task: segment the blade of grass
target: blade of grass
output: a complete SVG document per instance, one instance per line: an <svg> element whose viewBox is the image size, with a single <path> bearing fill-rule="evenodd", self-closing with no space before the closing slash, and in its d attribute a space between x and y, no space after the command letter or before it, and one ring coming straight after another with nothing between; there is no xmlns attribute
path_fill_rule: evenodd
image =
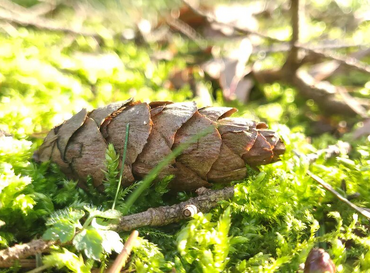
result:
<svg viewBox="0 0 370 273"><path fill-rule="evenodd" d="M122 163L120 172L119 181L118 183L116 192L114 201L112 207L112 209L114 209L118 198L119 191L121 187L122 179L123 175L124 165L126 158L127 153L127 149L129 134L129 129L130 125L131 124L127 123L126 128L125 140L123 153L122 158Z"/></svg>
<svg viewBox="0 0 370 273"><path fill-rule="evenodd" d="M201 138L207 135L212 132L216 128L213 126L209 126L204 130L193 136L186 142L182 143L173 150L171 154L167 155L162 161L149 172L147 176L145 176L141 183L130 195L125 203L125 207L122 212L122 215L126 215L130 208L139 197L145 190L149 188L152 182L157 176L164 167L168 165L171 161L179 155L187 148L192 144L199 140Z"/></svg>

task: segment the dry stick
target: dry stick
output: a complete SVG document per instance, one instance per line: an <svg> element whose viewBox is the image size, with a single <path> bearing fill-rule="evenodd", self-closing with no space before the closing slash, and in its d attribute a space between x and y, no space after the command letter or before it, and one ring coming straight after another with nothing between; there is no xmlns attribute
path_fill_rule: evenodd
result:
<svg viewBox="0 0 370 273"><path fill-rule="evenodd" d="M187 205L195 205L200 212L207 212L211 209L217 206L218 202L232 198L234 194L234 187L228 187L221 190L210 190L197 197L191 198L188 200L179 204L174 205L148 209L149 210L139 213L121 217L119 225L110 226L118 231L129 231L144 226L161 226L180 221L181 220L189 218L182 212ZM0 251L0 267L9 261L17 259L23 258L43 252L47 252L51 246L60 244L60 242L50 241L45 241L39 239L21 245L17 245Z"/></svg>
<svg viewBox="0 0 370 273"><path fill-rule="evenodd" d="M315 100L317 104L331 114L354 115L358 114L362 116L366 116L366 108L369 108L369 103L362 103L354 98L349 99L349 93L341 92L338 88L328 83L316 82L313 77L302 71L298 71L299 66L303 64L305 60L298 60L298 49L302 49L321 57L328 58L355 69L370 74L370 67L353 58L335 56L334 54L325 52L321 50L310 48L299 43L300 18L303 14L303 7L301 7L299 0L291 0L293 35L291 41L291 49L286 62L281 69L275 70L253 71L254 77L262 83L270 83L278 81L283 81L296 87L301 94L306 97ZM230 27L239 32L245 34L253 34L274 42L285 43L285 41L270 37L264 34L254 31L239 28L233 25L220 22L212 16L195 8L185 0L182 1L197 14L206 18L210 21ZM339 100L335 97L338 94L345 99Z"/></svg>
<svg viewBox="0 0 370 273"><path fill-rule="evenodd" d="M97 33L84 30L78 30L61 26L55 23L54 21L45 19L37 18L32 18L32 20L25 18L21 16L17 16L11 13L4 10L0 11L0 20L19 25L36 27L36 28L44 30L59 32L76 35L80 35L88 37L92 37L100 40L103 37Z"/></svg>
<svg viewBox="0 0 370 273"><path fill-rule="evenodd" d="M299 69L296 74L292 74L290 75L282 73L281 69L267 70L261 70L253 69L253 75L257 82L264 84L270 84L281 81L291 85L295 87L303 97L313 99L322 110L330 114L349 115L358 115L349 104L348 106L347 101L339 100L337 96L337 87L328 82L316 82L313 77L303 70ZM355 99L358 100L361 106L367 109L370 107L369 101L361 99Z"/></svg>
<svg viewBox="0 0 370 273"><path fill-rule="evenodd" d="M318 183L323 186L326 190L331 192L333 194L341 201L343 202L362 215L370 220L370 212L352 203L347 199L342 196L336 191L327 183L319 177L309 171L307 171L307 174Z"/></svg>
<svg viewBox="0 0 370 273"><path fill-rule="evenodd" d="M318 46L313 47L303 44L295 43L295 47L312 53L324 58L331 59L339 62L340 63L355 69L366 73L370 73L370 66L363 63L353 58L348 58L339 54L335 54L324 51L319 49ZM202 16L212 23L216 23L220 25L226 26L234 29L234 30L243 34L250 35L250 34L255 35L270 41L280 43L286 44L287 41L272 37L263 33L256 31L237 27L237 26L227 23L220 22L213 16L205 12L199 10L195 8L185 0L182 0L183 3L189 7L193 11L200 16Z"/></svg>
<svg viewBox="0 0 370 273"><path fill-rule="evenodd" d="M357 99L351 97L351 102L347 99L340 99L337 97L343 97L343 92L339 93L338 89L339 87L335 86L328 82L318 82L314 80L314 78L305 71L303 69L299 69L296 74L291 76L287 75L283 80L292 85L296 87L297 89L304 97L309 98L314 100L320 108L327 112L332 114L347 115L356 115L360 113L363 114L365 111L359 108L354 110L354 101L363 108L368 109L370 105L368 101ZM350 96L349 94L346 95Z"/></svg>
<svg viewBox="0 0 370 273"><path fill-rule="evenodd" d="M365 64L357 59L352 57L343 56L339 54L336 54L332 52L329 52L314 48L312 48L302 45L298 44L296 46L316 55L320 57L334 60L341 64L355 69L361 72L367 73L370 74L370 66Z"/></svg>
<svg viewBox="0 0 370 273"><path fill-rule="evenodd" d="M196 206L198 211L207 212L218 204L218 202L232 198L234 194L234 187L228 187L221 190L210 190L197 197L191 198L184 202L170 206L164 206L155 208L151 208L146 211L140 213L124 216L120 220L119 224L115 226L111 226L117 231L128 231L145 226L163 226L189 218L184 211L188 205L192 205Z"/></svg>
<svg viewBox="0 0 370 273"><path fill-rule="evenodd" d="M337 87L336 89L338 94L341 96L343 101L345 101L348 106L356 113L364 119L368 117L367 110L362 106L360 102L349 94L347 90L343 87Z"/></svg>
<svg viewBox="0 0 370 273"><path fill-rule="evenodd" d="M316 161L320 156L324 155L325 160L327 160L334 157L340 156L341 152L341 148L345 154L349 153L351 149L351 147L349 143L345 142L340 147L338 144L330 145L327 148L318 150L317 152L305 155L306 158L310 164ZM299 157L303 157L304 156L296 151L293 152Z"/></svg>
<svg viewBox="0 0 370 273"><path fill-rule="evenodd" d="M107 273L118 273L121 271L122 267L124 267L127 260L131 252L134 245L139 234L138 231L134 230L129 237L124 246L121 252L117 257L112 266L108 269Z"/></svg>
<svg viewBox="0 0 370 273"><path fill-rule="evenodd" d="M273 42L283 43L287 42L287 41L272 37L259 32L253 30L240 28L234 25L218 21L215 17L208 13L197 9L192 6L187 0L182 0L182 2L192 10L196 14L205 18L211 23L215 23L219 25L229 27L234 29L235 31L246 34L252 34L260 37Z"/></svg>
<svg viewBox="0 0 370 273"><path fill-rule="evenodd" d="M29 18L37 17L48 13L52 11L57 7L57 3L55 1L51 1L40 3L28 8L26 8L13 2L14 1L4 0L0 0L0 7L12 13L14 13L18 15L19 16L23 16Z"/></svg>
<svg viewBox="0 0 370 273"><path fill-rule="evenodd" d="M12 260L7 262L0 262L0 268L8 268L14 266L15 264L18 265L23 268L35 268L36 266L36 260L34 259L20 259L16 261Z"/></svg>
<svg viewBox="0 0 370 273"><path fill-rule="evenodd" d="M316 80L321 81L326 79L339 72L343 72L344 64L337 61L331 60L328 61L319 63L310 68L309 72ZM360 49L360 50L353 53L348 56L353 58L357 60L360 60L369 55L370 55L370 50L369 46L364 49ZM316 54L311 52L307 55L304 58L303 62L313 62L322 61L320 57ZM323 49L322 47L321 50Z"/></svg>
<svg viewBox="0 0 370 273"><path fill-rule="evenodd" d="M166 23L171 26L175 28L186 36L191 40L194 41L199 48L204 49L204 47L203 45L207 43L204 40L193 28L183 21L176 19L175 19L170 16L169 15L166 19Z"/></svg>
<svg viewBox="0 0 370 273"><path fill-rule="evenodd" d="M330 44L323 43L323 44L318 45L302 44L307 48L311 48L309 49L313 51L317 50L323 52L323 50L341 49L356 48L367 48L363 50L366 51L370 51L369 46L369 45L353 43L354 44L334 44L330 43ZM291 46L285 42L278 45L264 46L254 46L253 49L253 54L261 53L262 52L266 53L287 52L291 50ZM317 61L318 54L313 53L308 56L305 56L304 61L305 62L313 62ZM363 57L363 54L359 55L359 57L358 57L354 54L353 58L359 59ZM299 43L297 46L299 47Z"/></svg>
<svg viewBox="0 0 370 273"><path fill-rule="evenodd" d="M25 244L17 244L14 246L0 251L0 267L8 261L13 260L24 258L29 256L34 255L37 253L46 252L52 246L57 244L57 242L53 241L45 241L41 239L37 239Z"/></svg>
<svg viewBox="0 0 370 273"><path fill-rule="evenodd" d="M289 52L285 63L282 68L282 70L289 71L289 73L295 73L299 66L299 60L298 56L299 48L295 45L299 43L300 33L300 20L302 9L300 6L300 1L298 0L291 0L291 8L290 8L292 15L292 37L290 41L291 50Z"/></svg>

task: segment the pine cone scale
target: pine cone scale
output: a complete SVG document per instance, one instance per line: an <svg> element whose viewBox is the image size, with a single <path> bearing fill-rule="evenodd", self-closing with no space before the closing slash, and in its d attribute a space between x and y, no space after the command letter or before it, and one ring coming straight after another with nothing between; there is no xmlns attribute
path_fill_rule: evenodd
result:
<svg viewBox="0 0 370 273"><path fill-rule="evenodd" d="M235 108L227 107L204 107L200 109L199 108L199 113L205 116L211 120L213 121L217 121L221 118L229 117L230 116L237 111Z"/></svg>
<svg viewBox="0 0 370 273"><path fill-rule="evenodd" d="M243 160L230 149L226 144L222 143L220 151L220 155L213 165L208 175L208 180L214 183L225 183L236 180L240 180L246 177L247 171L244 160Z"/></svg>
<svg viewBox="0 0 370 273"><path fill-rule="evenodd" d="M86 109L82 109L82 110L67 121L59 128L58 129L58 134L57 145L62 155L62 159L65 160L65 155L67 147L68 144L70 139L73 135L84 123L87 117L87 113Z"/></svg>
<svg viewBox="0 0 370 273"><path fill-rule="evenodd" d="M98 129L94 120L90 118L87 118L83 126L76 132L67 148L70 149L77 145L81 147L79 156L71 157L67 159L70 163L70 168L76 173L78 177L86 177L90 175L92 177L95 187L99 187L101 185L104 178L104 174L101 170L105 169L105 152L107 148L107 145L99 130Z"/></svg>
<svg viewBox="0 0 370 273"><path fill-rule="evenodd" d="M200 176L201 179L206 179L209 172L212 166L219 156L222 142L218 130L214 128L213 132L200 139L195 143L191 145L185 150L182 153L176 160L184 165ZM206 117L202 115L197 111L189 121L182 127L177 132L175 140L174 148L182 143L190 140L194 136L206 128L212 126L216 127L216 123L210 120Z"/></svg>

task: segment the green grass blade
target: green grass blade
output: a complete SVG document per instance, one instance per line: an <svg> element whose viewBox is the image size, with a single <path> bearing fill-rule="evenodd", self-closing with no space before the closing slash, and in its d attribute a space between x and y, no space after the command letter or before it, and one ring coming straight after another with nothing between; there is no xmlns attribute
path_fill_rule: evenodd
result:
<svg viewBox="0 0 370 273"><path fill-rule="evenodd" d="M126 158L127 153L127 149L129 134L129 129L130 125L131 124L127 123L126 128L125 141L123 153L122 159L122 163L120 172L119 181L118 183L116 192L114 200L112 207L112 209L114 209L118 198L119 191L121 187L123 173L124 169L124 165Z"/></svg>

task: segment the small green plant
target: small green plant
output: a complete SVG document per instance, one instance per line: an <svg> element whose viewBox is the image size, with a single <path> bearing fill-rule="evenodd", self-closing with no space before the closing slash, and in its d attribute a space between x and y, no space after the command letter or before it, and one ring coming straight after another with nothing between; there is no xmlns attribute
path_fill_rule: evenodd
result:
<svg viewBox="0 0 370 273"><path fill-rule="evenodd" d="M72 242L73 247L87 258L88 264L93 262L88 260L100 261L110 254L114 251L118 253L122 250L123 245L120 236L114 231L110 230L109 224L111 220L118 220L121 215L117 210L111 210L101 211L95 208L85 206L83 210L75 209L71 208L55 212L49 219L46 224L48 227L43 236L44 240L52 240L59 241L63 244L68 242ZM52 252L51 257L47 256L45 258L49 266L56 266L60 268L63 265L70 269L72 268L71 260L64 260L63 257L68 256L73 256L73 260L79 261L74 268L75 270L79 267L83 267L82 258L77 258L77 256L65 249L61 252L59 247L57 251ZM85 212L88 212L86 219L83 219ZM50 261L59 261L53 265Z"/></svg>

